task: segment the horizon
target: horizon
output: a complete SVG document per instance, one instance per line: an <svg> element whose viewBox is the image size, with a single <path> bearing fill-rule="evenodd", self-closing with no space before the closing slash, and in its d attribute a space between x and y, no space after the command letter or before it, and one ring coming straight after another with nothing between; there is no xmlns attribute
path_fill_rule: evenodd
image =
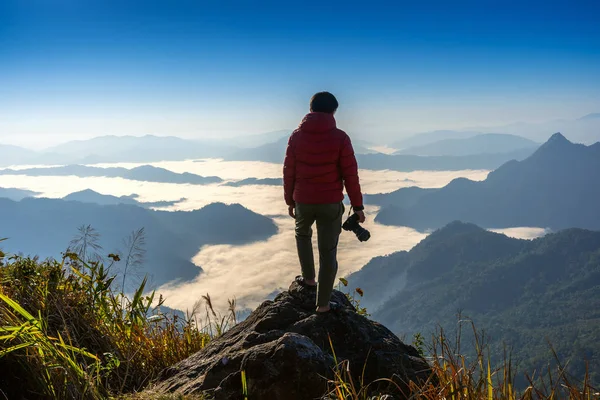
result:
<svg viewBox="0 0 600 400"><path fill-rule="evenodd" d="M254 132L245 134L233 134L230 136L225 136L187 137L168 134L141 133L137 134L110 134L87 137L79 139L75 138L62 141L58 140L44 144L37 143L33 146L27 141L21 141L14 137L8 137L8 140L0 141L0 146L6 145L10 146L14 146L30 150L42 152L48 151L57 146L74 142L83 142L103 138L120 138L133 137L137 138L152 137L182 139L202 142L202 141L218 143L228 139L265 135L289 131L291 133L295 128L281 129L265 132ZM494 132L494 129L501 129L505 127L529 124L534 124L537 122L527 121L517 121L500 127L467 127L446 131L467 132L473 133L473 136L495 134L502 134L515 136L519 136L512 133ZM579 143L575 140L571 140L568 134L558 131L548 130L548 135L537 143L543 143L550 139L554 134L559 133L568 140L574 143ZM437 132L443 132L447 130L440 129L423 132L416 132L398 137L392 140L412 138L423 134ZM600 113L589 113L571 121L579 121L589 117L600 118ZM372 141L370 143L376 147L380 146L387 146L389 142ZM555 119L547 121L537 121L538 124L549 123L566 120L560 119ZM367 141L357 136L355 139Z"/></svg>
<svg viewBox="0 0 600 400"><path fill-rule="evenodd" d="M3 61L0 65L0 84L5 95L0 98L0 142L41 148L73 140L109 135L122 136L165 135L192 139L223 138L294 128L307 111L311 94L328 89L339 99L338 125L358 139L374 138L380 143L434 130L467 130L557 120L572 120L600 110L600 50L600 28L593 17L600 11L600 5L588 2L574 6L570 3L505 5L470 2L455 4L435 1L426 5L370 3L329 3L316 9L310 5L229 3L207 4L184 2L176 7L159 2L63 2L50 4L35 2L32 6L9 0L0 7L0 47Z"/></svg>

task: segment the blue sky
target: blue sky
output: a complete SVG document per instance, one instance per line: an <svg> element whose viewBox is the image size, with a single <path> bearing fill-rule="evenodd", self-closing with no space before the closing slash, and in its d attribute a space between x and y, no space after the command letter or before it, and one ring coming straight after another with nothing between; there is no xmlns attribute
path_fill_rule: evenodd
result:
<svg viewBox="0 0 600 400"><path fill-rule="evenodd" d="M359 136L400 136L425 130L500 125L520 121L543 121L558 118L576 118L600 109L600 1L502 1L290 2L226 1L0 0L0 142L43 144L107 134L167 134L189 137L225 136L295 127L305 111L312 92L330 89L340 100L339 125Z"/></svg>

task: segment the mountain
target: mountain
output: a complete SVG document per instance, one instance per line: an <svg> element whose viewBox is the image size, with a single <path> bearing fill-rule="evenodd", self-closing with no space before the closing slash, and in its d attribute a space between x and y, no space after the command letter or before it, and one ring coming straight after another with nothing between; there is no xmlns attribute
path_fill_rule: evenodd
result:
<svg viewBox="0 0 600 400"><path fill-rule="evenodd" d="M431 367L415 348L404 343L388 329L358 313L344 293L333 289L332 298L340 307L337 311L319 316L314 313L315 292L293 282L288 290L261 304L243 321L216 340L211 340L206 347L188 358L170 367L153 388L154 394L141 398L165 398L216 393L216 399L239 399L244 379L239 371L246 371L252 399L271 400L303 400L327 398L328 380L334 380L342 359L347 366L348 379L357 382L369 382L368 393L363 387L364 399L417 398L412 392L412 388L429 379L432 372ZM376 394L386 393L385 397Z"/></svg>
<svg viewBox="0 0 600 400"><path fill-rule="evenodd" d="M285 138L289 137L293 129L287 129L251 135L247 135L237 136L233 138L227 138L222 140L221 142L225 142L234 143L237 147L248 148L254 148L269 144L270 143L276 142L285 137Z"/></svg>
<svg viewBox="0 0 600 400"><path fill-rule="evenodd" d="M67 159L59 164L72 163L83 164L117 162L148 162L168 160L179 160L201 158L219 157L232 151L235 147L212 140L206 140L200 141L183 139L179 137L146 135L147 136L103 136L85 140L78 140L69 142L47 149L46 153L53 154L52 161L61 156Z"/></svg>
<svg viewBox="0 0 600 400"><path fill-rule="evenodd" d="M463 156L479 154L489 154L508 153L521 150L528 150L532 152L540 145L530 140L519 136L504 134L483 134L463 139L446 139L424 145L406 148L397 152L396 154L409 154L423 156Z"/></svg>
<svg viewBox="0 0 600 400"><path fill-rule="evenodd" d="M8 145L0 145L0 167L14 165L31 163L37 157L37 153L31 150L30 150L16 146Z"/></svg>
<svg viewBox="0 0 600 400"><path fill-rule="evenodd" d="M590 113L578 119L581 120L591 120L600 119L600 113Z"/></svg>
<svg viewBox="0 0 600 400"><path fill-rule="evenodd" d="M258 161L276 163L281 163L283 162L287 145L289 136L281 138L275 142L266 144L256 147L238 150L226 156L225 159L232 161Z"/></svg>
<svg viewBox="0 0 600 400"><path fill-rule="evenodd" d="M379 170L387 169L406 172L418 170L453 170L476 169L494 169L506 162L513 159L522 160L531 154L536 149L530 148L499 154L481 154L458 157L447 156L433 157L425 157L410 155L389 155L372 151L366 148L355 147L355 152L360 168L366 169ZM235 161L259 161L277 163L283 163L288 138L286 137L276 142L255 148L242 149L225 157L225 159Z"/></svg>
<svg viewBox="0 0 600 400"><path fill-rule="evenodd" d="M105 195L94 191L90 189L87 189L82 191L72 193L64 197L63 200L70 201L77 201L87 203L93 203L101 205L110 205L125 204L134 205L146 208L159 207L169 207L186 200L185 198L174 201L143 202L137 200L138 196L137 194L133 194L126 196L120 196L120 197L109 195Z"/></svg>
<svg viewBox="0 0 600 400"><path fill-rule="evenodd" d="M190 173L176 173L166 169L148 165L144 165L130 169L119 167L109 167L105 168L80 165L70 165L66 166L42 168L33 168L16 170L8 169L0 170L0 175L52 176L67 176L90 177L118 177L131 180L151 182L204 185L205 184L218 183L223 182L221 178L212 176L206 177Z"/></svg>
<svg viewBox="0 0 600 400"><path fill-rule="evenodd" d="M133 205L101 205L76 201L26 198L18 202L0 198L0 236L10 238L2 244L4 252L17 251L42 257L58 257L77 233L77 228L83 225L90 225L101 234L102 256L124 250L123 240L135 230L145 227L147 252L143 271L151 276L154 284L158 285L174 280L191 280L202 270L189 261L204 244L239 244L266 239L278 231L272 220L252 212L238 205L211 204L199 210L184 212L153 211Z"/></svg>
<svg viewBox="0 0 600 400"><path fill-rule="evenodd" d="M287 136L281 138L275 142L252 148L241 149L226 156L225 159L233 161L258 161L276 163L283 163L289 137L289 133ZM353 142L353 146L356 154L372 154L377 152L369 149L360 143L367 143L359 141L356 143Z"/></svg>
<svg viewBox="0 0 600 400"><path fill-rule="evenodd" d="M522 161L510 161L488 175L486 181L476 182L461 178L454 180L444 187L436 191L419 192L420 198L413 204L387 202L376 218L377 222L389 225L409 226L421 230L438 228L454 220L470 222L489 228L500 228L526 226L559 229L574 227L600 230L600 143L590 146L572 143L558 132L528 158ZM389 196L401 197L403 189ZM385 202L383 194L377 201Z"/></svg>
<svg viewBox="0 0 600 400"><path fill-rule="evenodd" d="M365 204L383 206L392 206L405 208L415 206L421 198L426 195L440 190L436 188L422 188L415 186L399 189L393 192L382 194L364 194L363 196Z"/></svg>
<svg viewBox="0 0 600 400"><path fill-rule="evenodd" d="M517 135L531 140L537 143L545 141L549 132L562 132L569 136L574 142L587 144L589 145L594 143L600 141L600 113L591 113L576 119L558 119L537 123L519 122L506 125L496 126L482 126L470 127L460 130L440 130L415 134L407 138L390 142L389 147L402 150L409 148L422 146L443 140L452 139L465 139L489 132L501 134Z"/></svg>
<svg viewBox="0 0 600 400"><path fill-rule="evenodd" d="M376 146L376 145L370 142L364 140L358 139L353 139L352 142L353 148L356 154L376 154L380 152L376 151L371 148Z"/></svg>
<svg viewBox="0 0 600 400"><path fill-rule="evenodd" d="M390 143L389 147L395 148L400 150L413 147L422 146L443 140L452 139L463 139L475 136L482 132L470 131L436 130L437 131L424 132L415 134L407 138L398 140Z"/></svg>
<svg viewBox="0 0 600 400"><path fill-rule="evenodd" d="M562 132L567 135L572 141L589 145L594 143L600 141L600 113L592 113L576 119L559 119L538 123L534 123L520 122L502 126L488 127L479 127L471 128L474 130L518 135L532 140L538 142L544 141L547 137L548 132Z"/></svg>
<svg viewBox="0 0 600 400"><path fill-rule="evenodd" d="M482 154L462 156L436 156L428 157L412 155L401 155L373 154L357 155L358 163L361 169L381 170L386 169L407 172L421 170L454 170L477 169L484 169L489 170L494 169L511 160L522 160L530 155L535 149L523 149L512 152L497 154Z"/></svg>
<svg viewBox="0 0 600 400"><path fill-rule="evenodd" d="M224 186L238 187L252 185L260 185L276 186L284 184L282 178L264 178L260 179L256 178L247 178L242 180L229 182L222 184Z"/></svg>
<svg viewBox="0 0 600 400"><path fill-rule="evenodd" d="M39 193L28 190L13 188L4 188L0 187L0 198L5 198L17 201L27 197L33 197L40 194Z"/></svg>
<svg viewBox="0 0 600 400"><path fill-rule="evenodd" d="M478 328L486 331L492 354L502 354L504 343L513 351L513 358L526 371L541 370L552 357L546 339L550 341L564 362L570 360L569 371L580 378L584 375L586 359L596 381L600 376L600 343L597 338L600 321L600 232L570 229L530 241L509 238L504 235L489 232L474 225L454 222L432 234L411 250L373 259L359 271L348 278L351 287L361 287L365 294L361 302L373 315L374 319L388 326L397 334L410 335L420 331L426 338L440 323L450 337L457 328L457 311L463 319L473 319ZM471 328L467 325L463 329L466 338Z"/></svg>

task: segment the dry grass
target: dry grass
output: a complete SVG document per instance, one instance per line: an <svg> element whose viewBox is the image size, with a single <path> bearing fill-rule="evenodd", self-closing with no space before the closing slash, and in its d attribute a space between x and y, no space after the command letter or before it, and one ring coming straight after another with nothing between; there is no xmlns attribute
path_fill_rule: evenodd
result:
<svg viewBox="0 0 600 400"><path fill-rule="evenodd" d="M163 298L155 301L153 293L145 294L145 280L130 298L112 287L110 268L98 263L82 263L75 254L67 254L61 262L15 257L7 258L0 254L0 367L0 388L5 396L11 399L27 387L30 399L165 399L208 400L201 395L184 396L176 394L166 395L146 390L164 369L200 350L214 337L222 334L236 323L235 302L231 301L227 315L217 313L208 294L184 318L161 313L153 305L162 304ZM579 382L568 375L556 356L556 369L526 375L530 385L519 391L515 386L515 372L509 355L498 365L493 364L483 337L470 321L461 321L469 327L469 334L474 340L473 356L465 356L461 349L462 333L451 341L441 329L424 351L434 373L427 382L401 382L406 397L411 399L486 400L574 399L583 400L600 399L600 394L592 386L587 375ZM347 363L336 359L334 378L329 381L329 389L322 399L353 400L377 400L381 395L371 391L377 383L384 382L400 390L399 382L386 379L371 383L353 381ZM251 397L242 373L244 392L239 394L242 399ZM358 290L350 299L357 305L362 292ZM417 342L418 347L424 347L421 337ZM203 303L205 307L205 315L200 316Z"/></svg>
<svg viewBox="0 0 600 400"><path fill-rule="evenodd" d="M371 392L370 385L384 381L408 399L433 400L528 400L539 399L558 400L562 399L585 400L600 399L600 391L591 385L587 372L582 381L570 377L554 352L557 368L547 370L540 374L525 375L529 384L526 388L518 390L515 385L516 372L513 367L510 355L505 354L502 362L494 368L485 343L483 334L477 331L473 321L458 321L467 324L474 339L475 357L467 357L461 350L462 333L460 329L456 338L450 340L441 328L433 337L426 356L432 369L432 374L426 382L402 382L404 389L391 379L383 379L376 382L366 383L353 381L348 367L342 360L334 370L335 378L329 382L329 390L323 399L332 400L378 400L384 395Z"/></svg>
<svg viewBox="0 0 600 400"><path fill-rule="evenodd" d="M19 393L24 384L41 398L70 399L95 399L106 398L112 393L126 393L139 391L146 387L166 368L188 357L202 348L215 336L222 333L230 324L231 317L213 318L212 304L207 305L208 319L199 318L196 308L184 318L158 312L163 299L155 301L153 292L145 294L145 279L130 299L118 290L113 290L114 276L109 275L110 268L98 263L83 263L71 252L60 262L17 257L4 258L5 265L0 269L0 366L3 371L0 387L6 393ZM231 315L235 315L233 302Z"/></svg>

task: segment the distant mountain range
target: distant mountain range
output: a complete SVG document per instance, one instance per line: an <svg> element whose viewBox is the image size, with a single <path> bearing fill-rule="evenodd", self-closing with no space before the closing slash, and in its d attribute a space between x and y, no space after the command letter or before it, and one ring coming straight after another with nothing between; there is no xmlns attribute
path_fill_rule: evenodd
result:
<svg viewBox="0 0 600 400"><path fill-rule="evenodd" d="M528 158L522 161L510 161L488 175L486 181L476 182L461 178L453 181L443 188L430 190L414 189L401 189L391 194L368 197L372 204L384 205L375 221L385 224L407 226L420 230L435 229L455 220L470 222L489 228L499 228L525 226L559 229L574 227L590 229L600 229L600 148L600 142L590 146L570 143L563 135L557 133Z"/></svg>
<svg viewBox="0 0 600 400"><path fill-rule="evenodd" d="M226 160L239 161L257 161L277 163L283 163L289 137L289 133L287 136L281 138L275 142L269 143L258 147L241 149L231 154L224 157ZM368 148L369 144L368 142L357 140L359 141L353 142L353 146L356 154L381 154Z"/></svg>
<svg viewBox="0 0 600 400"><path fill-rule="evenodd" d="M9 169L0 169L0 175L52 176L67 176L90 177L118 177L131 180L151 182L168 183L191 184L201 185L222 182L221 178L212 176L206 177L190 173L176 173L166 169L147 165L145 165L129 169L121 167L111 167L105 168L80 165L70 165L59 167L37 168L21 169L17 170Z"/></svg>
<svg viewBox="0 0 600 400"><path fill-rule="evenodd" d="M516 123L498 127L488 128L474 128L474 130L512 134L519 135L535 141L540 142L546 139L548 132L561 132L568 136L573 142L590 145L596 142L600 141L600 113L592 113L575 119L567 119L555 120L539 123Z"/></svg>
<svg viewBox="0 0 600 400"><path fill-rule="evenodd" d="M231 138L226 138L218 141L221 142L235 143L235 146L239 148L254 148L258 147L279 141L283 138L289 137L293 129L287 129L251 135L238 136Z"/></svg>
<svg viewBox="0 0 600 400"><path fill-rule="evenodd" d="M42 167L19 169L0 169L0 175L47 176L75 176L83 178L88 177L101 177L120 178L138 181L164 183L201 185L218 184L225 186L239 187L250 185L266 185L273 186L282 184L282 178L248 178L236 181L224 182L221 178L212 176L206 177L186 172L178 173L162 168L146 165L135 167L130 169L121 167L96 167L81 165L69 165L58 167ZM109 200L106 196L102 201L91 201L101 204L127 204L142 205L135 200L126 196L118 197ZM19 193L14 188L12 193L17 197L8 197L8 191L4 191L5 195L0 197L6 197L17 199L31 196L25 192ZM77 200L84 198L92 192L79 192ZM101 195L97 193L92 195L97 200ZM159 205L151 205L145 204L149 207L159 207Z"/></svg>
<svg viewBox="0 0 600 400"><path fill-rule="evenodd" d="M0 166L23 165L54 165L132 162L137 163L207 158L223 158L227 160L282 162L290 131L284 130L262 134L223 139L192 140L169 136L103 136L85 140L72 141L37 152L15 146L0 145ZM357 153L375 153L365 146L369 143L361 141L356 147Z"/></svg>
<svg viewBox="0 0 600 400"><path fill-rule="evenodd" d="M13 188L0 188L0 198L6 198L11 200L18 201L28 197L33 197L39 194L39 193L33 191L21 189Z"/></svg>
<svg viewBox="0 0 600 400"><path fill-rule="evenodd" d="M535 142L543 142L548 136L549 132L562 132L567 135L576 143L592 144L600 140L600 113L592 113L576 119L570 119L554 120L541 123L516 123L500 126L480 127L476 127L460 130L439 130L428 132L418 133L403 139L388 142L389 146L401 150L414 147L418 147L431 144L439 141L451 139L455 140L460 139L465 139L491 132L501 134L517 135L531 140Z"/></svg>
<svg viewBox="0 0 600 400"><path fill-rule="evenodd" d="M533 153L534 149L524 149L507 153L491 154L481 154L462 156L433 156L397 155L373 154L357 155L358 163L361 169L382 170L386 169L406 172L422 170L456 170L477 169L492 170L511 160L523 160Z"/></svg>
<svg viewBox="0 0 600 400"><path fill-rule="evenodd" d="M463 156L487 154L509 153L523 150L533 152L540 144L519 136L504 134L482 134L462 139L446 139L423 145L410 147L398 151L394 154L406 154L424 156Z"/></svg>
<svg viewBox="0 0 600 400"><path fill-rule="evenodd" d="M259 185L278 186L283 184L282 178L260 178L262 179L254 178L247 178L242 180L223 183L222 186L227 186L238 187L252 185Z"/></svg>
<svg viewBox="0 0 600 400"><path fill-rule="evenodd" d="M172 161L203 158L218 158L234 152L238 147L224 141L208 140L191 140L168 136L161 136L147 135L145 136L103 136L90 139L67 142L42 151L33 151L13 146L0 146L0 166L21 165L27 164L36 165L40 164L45 165L86 164L124 162L138 162L136 163L163 161Z"/></svg>
<svg viewBox="0 0 600 400"><path fill-rule="evenodd" d="M434 131L418 133L403 139L397 140L390 143L389 146L400 150L410 148L428 145L439 141L451 139L465 139L482 134L482 132L474 131L464 131L442 130L436 130Z"/></svg>
<svg viewBox="0 0 600 400"><path fill-rule="evenodd" d="M452 156L427 157L411 155L391 155L375 152L365 147L355 145L355 150L360 168L375 170L385 169L408 172L418 170L453 170L476 169L494 169L508 161L515 159L522 160L535 151L535 147L521 148L513 151L496 154L477 154L457 157ZM254 148L242 149L231 155L224 158L228 160L241 161L259 161L277 163L283 163L288 138L284 137L277 142Z"/></svg>
<svg viewBox="0 0 600 400"><path fill-rule="evenodd" d="M38 155L36 152L23 148L17 146L7 145L0 144L0 166L5 166L23 164L29 163L30 161L35 159Z"/></svg>
<svg viewBox="0 0 600 400"><path fill-rule="evenodd" d="M531 241L514 239L482 229L474 225L454 222L430 235L410 251L375 258L360 270L348 278L351 288L360 287L365 293L362 302L376 319L400 335L410 336L420 331L426 338L439 324L444 327L448 336L452 338L458 327L457 313L461 313L462 319L472 318L479 329L484 329L493 348L491 354L503 354L503 345L507 344L513 353L513 360L521 364L525 371L541 370L551 357L546 338L551 342L564 362L569 364L569 371L583 378L586 360L590 362L590 369L596 378L600 378L600 343L597 336L600 318L600 233L572 228ZM463 327L463 334L467 339L471 329L467 322Z"/></svg>
<svg viewBox="0 0 600 400"><path fill-rule="evenodd" d="M166 160L178 160L215 157L231 152L233 146L211 140L196 141L169 136L159 136L147 135L142 137L130 136L104 136L91 139L68 142L46 150L50 154L69 158L77 155L76 163L84 164L115 162L146 162Z"/></svg>
<svg viewBox="0 0 600 400"><path fill-rule="evenodd" d="M87 203L93 203L101 205L113 205L124 204L133 205L145 208L169 207L186 200L185 197L175 201L142 202L141 202L136 199L140 196L133 194L126 196L117 197L117 196L101 194L90 189L87 189L82 191L72 193L64 197L63 200L70 201L77 201Z"/></svg>
<svg viewBox="0 0 600 400"><path fill-rule="evenodd" d="M101 234L102 256L124 250L123 240L135 230L145 228L147 254L143 272L150 275L155 286L174 280L192 280L201 270L190 261L204 244L241 244L265 239L276 233L278 228L271 219L261 216L238 205L211 204L199 210L187 212L172 212L154 211L133 205L100 205L88 202L27 198L17 202L0 198L0 237L8 237L7 241L1 242L4 252L22 252L27 255L38 255L42 257L59 257L61 251L65 251L81 225L91 225Z"/></svg>

